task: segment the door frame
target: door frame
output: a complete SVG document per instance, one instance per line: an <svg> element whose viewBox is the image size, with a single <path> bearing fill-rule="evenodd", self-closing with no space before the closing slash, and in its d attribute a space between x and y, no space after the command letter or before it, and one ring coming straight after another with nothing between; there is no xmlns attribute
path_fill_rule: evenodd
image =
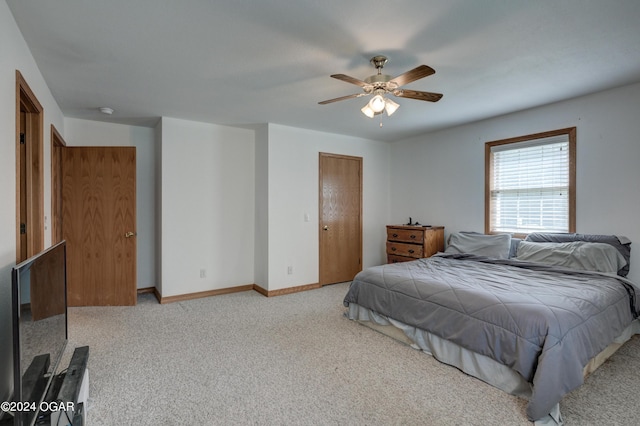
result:
<svg viewBox="0 0 640 426"><path fill-rule="evenodd" d="M330 284L325 282L326 272L323 272L322 246L323 218L323 180L322 157L330 157L357 161L359 165L359 191L360 195L359 204L359 227L358 231L359 239L359 254L360 265L362 268L363 250L363 158L358 156L354 156L322 152L319 152L318 162L319 176L318 210L319 212L318 218L319 270L319 285L322 286Z"/></svg>
<svg viewBox="0 0 640 426"><path fill-rule="evenodd" d="M62 204L62 182L63 178L62 169L62 151L67 145L64 139L57 130L53 124L51 124L51 225L52 245L62 241L63 237L62 222L63 207Z"/></svg>
<svg viewBox="0 0 640 426"><path fill-rule="evenodd" d="M20 72L16 69L16 192L16 262L22 261L21 254L24 248L21 238L21 216L26 215L26 258L31 257L44 249L44 193L43 110L42 106ZM26 154L23 165L20 153L21 135L21 115L24 111L26 118L26 136L24 142L26 150ZM23 169L26 176L26 184L24 188L21 186ZM22 211L22 196L26 201L25 211Z"/></svg>

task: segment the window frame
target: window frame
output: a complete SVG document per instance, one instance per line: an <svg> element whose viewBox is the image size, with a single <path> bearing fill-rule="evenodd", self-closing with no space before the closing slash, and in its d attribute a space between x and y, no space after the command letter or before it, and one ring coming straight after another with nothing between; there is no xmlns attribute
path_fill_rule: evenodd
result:
<svg viewBox="0 0 640 426"><path fill-rule="evenodd" d="M568 233L575 233L576 212L576 127L566 128L522 136L494 141L485 142L485 234L496 234L501 232L491 230L491 190L492 168L492 157L491 148L495 146L531 141L563 135L568 135L569 161L569 183L568 216ZM513 233L513 237L522 238L526 237L527 233Z"/></svg>

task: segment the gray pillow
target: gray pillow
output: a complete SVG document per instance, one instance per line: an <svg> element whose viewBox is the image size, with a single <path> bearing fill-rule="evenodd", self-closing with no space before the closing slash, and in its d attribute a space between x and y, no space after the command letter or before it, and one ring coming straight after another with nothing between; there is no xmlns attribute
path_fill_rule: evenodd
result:
<svg viewBox="0 0 640 426"><path fill-rule="evenodd" d="M516 259L524 261L534 262L548 265L561 266L573 269L591 271L610 273L615 273L627 264L627 262L617 249L610 245L605 243L596 243L581 241L565 242L561 243L545 242L536 242L522 241L518 246Z"/></svg>
<svg viewBox="0 0 640 426"><path fill-rule="evenodd" d="M511 240L510 247L509 258L512 258L516 256L517 250L519 243L523 240L520 238L512 237Z"/></svg>
<svg viewBox="0 0 640 426"><path fill-rule="evenodd" d="M511 243L511 234L505 234L488 235L475 233L460 232L456 233L452 233L449 238L449 242L445 253L466 253L498 259L505 259L509 258Z"/></svg>
<svg viewBox="0 0 640 426"><path fill-rule="evenodd" d="M631 241L624 237L620 237L613 235L581 234L573 233L532 233L527 236L525 241L542 242L561 242L582 241L606 243L616 248L626 260L626 265L621 268L616 273L621 276L626 277L629 271L630 263L630 249Z"/></svg>

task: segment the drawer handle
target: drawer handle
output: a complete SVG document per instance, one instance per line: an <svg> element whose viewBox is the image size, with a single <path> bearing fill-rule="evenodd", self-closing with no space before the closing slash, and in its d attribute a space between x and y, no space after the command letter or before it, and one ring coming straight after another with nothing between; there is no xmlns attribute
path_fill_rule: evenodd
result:
<svg viewBox="0 0 640 426"><path fill-rule="evenodd" d="M396 247L391 247L392 252L393 251L396 251Z"/></svg>
<svg viewBox="0 0 640 426"><path fill-rule="evenodd" d="M399 234L395 233L391 235L394 237L394 238L399 236L397 235Z"/></svg>
<svg viewBox="0 0 640 426"><path fill-rule="evenodd" d="M412 254L415 252L413 251L415 250L411 249L407 251Z"/></svg>
<svg viewBox="0 0 640 426"><path fill-rule="evenodd" d="M411 235L410 237L411 239L415 239L416 237L416 235Z"/></svg>

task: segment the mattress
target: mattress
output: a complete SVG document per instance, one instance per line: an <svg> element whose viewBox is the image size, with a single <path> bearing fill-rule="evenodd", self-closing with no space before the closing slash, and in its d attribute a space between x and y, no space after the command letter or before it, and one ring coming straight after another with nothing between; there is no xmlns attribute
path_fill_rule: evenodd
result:
<svg viewBox="0 0 640 426"><path fill-rule="evenodd" d="M438 256L400 264L385 265L366 269L355 277L344 300L345 306L356 305L413 329L428 332L430 343L425 341L425 347L432 347L433 336L444 342L449 342L494 361L519 375L530 387L523 391L528 399L527 415L531 421L544 419L554 410L563 395L582 384L584 380L584 369L590 361L604 350L633 323L637 315L636 287L621 277L505 259L496 259L464 254ZM410 339L422 348L420 341L424 336L414 331ZM521 389L509 389L510 393L520 394Z"/></svg>

